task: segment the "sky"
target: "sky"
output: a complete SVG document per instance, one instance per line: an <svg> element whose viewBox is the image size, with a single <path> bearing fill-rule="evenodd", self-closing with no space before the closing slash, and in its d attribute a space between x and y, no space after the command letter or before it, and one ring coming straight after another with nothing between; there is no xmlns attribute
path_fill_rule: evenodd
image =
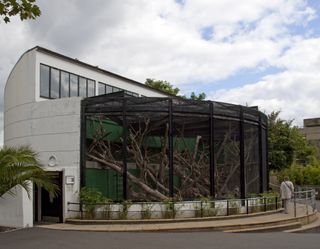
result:
<svg viewBox="0 0 320 249"><path fill-rule="evenodd" d="M11 70L23 52L38 45L135 80L145 82L146 77L167 81L181 89L181 94L189 95L193 92L197 93L206 92L207 99L251 106L257 106L264 112L281 111L281 118L294 121L295 125L302 126L304 118L320 117L320 1L316 0L155 0L93 0L89 1L79 0L58 0L52 1L38 0L37 3L43 14L35 20L22 21L17 17L13 17L8 25L1 20L0 27L0 146L3 142L3 93L6 80Z"/></svg>

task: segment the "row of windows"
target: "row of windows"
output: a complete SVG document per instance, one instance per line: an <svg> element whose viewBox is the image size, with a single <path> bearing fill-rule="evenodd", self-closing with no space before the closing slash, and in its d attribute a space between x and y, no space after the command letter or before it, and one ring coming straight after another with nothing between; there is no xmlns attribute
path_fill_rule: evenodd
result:
<svg viewBox="0 0 320 249"><path fill-rule="evenodd" d="M100 82L98 84L98 95L106 94L120 91L125 91L126 94L129 95L136 97L140 96L136 93L132 93L134 92L129 91L116 87Z"/></svg>
<svg viewBox="0 0 320 249"><path fill-rule="evenodd" d="M61 70L42 64L40 64L40 97L53 99L57 98L72 97L76 96L87 97L95 96L96 88L96 82L93 80L74 74ZM98 95L121 91L125 90L123 89L108 85L104 83L98 82ZM139 95L135 93L129 91L125 91L125 93L132 96L138 97Z"/></svg>

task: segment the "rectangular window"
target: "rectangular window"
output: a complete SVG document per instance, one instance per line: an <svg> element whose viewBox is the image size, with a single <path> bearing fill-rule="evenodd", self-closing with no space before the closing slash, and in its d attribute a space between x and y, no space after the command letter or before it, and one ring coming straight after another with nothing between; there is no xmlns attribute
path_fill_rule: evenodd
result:
<svg viewBox="0 0 320 249"><path fill-rule="evenodd" d="M70 74L70 97L73 97L78 96L78 76L73 74Z"/></svg>
<svg viewBox="0 0 320 249"><path fill-rule="evenodd" d="M52 68L51 69L51 75L50 73L51 82L50 80L51 86L50 98L59 98L59 88L60 90L59 82L60 74L59 70Z"/></svg>
<svg viewBox="0 0 320 249"><path fill-rule="evenodd" d="M102 83L99 82L98 85L98 95L102 95L106 93L106 84Z"/></svg>
<svg viewBox="0 0 320 249"><path fill-rule="evenodd" d="M113 92L117 92L122 91L122 89L115 87L113 87Z"/></svg>
<svg viewBox="0 0 320 249"><path fill-rule="evenodd" d="M61 98L68 97L69 97L69 76L70 74L66 72L62 71L61 72Z"/></svg>
<svg viewBox="0 0 320 249"><path fill-rule="evenodd" d="M49 74L50 69L49 67L44 65L40 65L40 97L50 98L49 91L49 87L50 79L49 81L50 76L50 72Z"/></svg>
<svg viewBox="0 0 320 249"><path fill-rule="evenodd" d="M112 92L113 89L114 88L108 85L106 85L106 94L112 93L113 91Z"/></svg>
<svg viewBox="0 0 320 249"><path fill-rule="evenodd" d="M95 81L91 80L88 79L87 82L87 96L90 97L95 96Z"/></svg>
<svg viewBox="0 0 320 249"><path fill-rule="evenodd" d="M83 97L87 97L87 79L82 77L79 77L79 96Z"/></svg>

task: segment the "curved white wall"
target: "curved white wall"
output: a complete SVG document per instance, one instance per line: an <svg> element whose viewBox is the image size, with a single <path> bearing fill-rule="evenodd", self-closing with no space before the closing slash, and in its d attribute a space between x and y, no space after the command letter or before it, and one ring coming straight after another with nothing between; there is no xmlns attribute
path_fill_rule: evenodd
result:
<svg viewBox="0 0 320 249"><path fill-rule="evenodd" d="M52 171L63 171L63 176L75 176L75 185L63 185L64 215L64 219L73 214L67 214L67 202L76 202L78 198L80 179L80 111L81 97L66 98L51 100L40 98L40 63L44 64L85 77L137 93L146 96L165 97L166 95L139 85L130 83L130 81L120 79L72 62L61 57L42 52L36 48L25 53L16 64L9 77L6 84L4 96L4 146L13 146L28 145L38 152L40 160L46 169ZM0 199L0 225L24 227L33 225L33 201L27 197L26 192L20 188L17 188L17 196L13 198ZM48 159L54 155L57 159L57 164L53 167L48 166Z"/></svg>
<svg viewBox="0 0 320 249"><path fill-rule="evenodd" d="M64 207L64 217L67 217L67 201L78 201L79 178L80 120L80 106L81 98L77 97L36 102L38 98L39 72L36 57L36 52L33 50L23 55L11 73L8 79L5 90L4 129L4 146L13 146L28 145L38 152L40 161L47 170L56 171L63 171L63 175L71 175L75 177L75 184L64 187L63 193ZM0 225L24 227L33 225L33 201L27 197L26 192L20 188L16 188L17 196L13 198L8 196L0 201ZM53 154L57 159L57 164L53 167L48 166L48 160Z"/></svg>

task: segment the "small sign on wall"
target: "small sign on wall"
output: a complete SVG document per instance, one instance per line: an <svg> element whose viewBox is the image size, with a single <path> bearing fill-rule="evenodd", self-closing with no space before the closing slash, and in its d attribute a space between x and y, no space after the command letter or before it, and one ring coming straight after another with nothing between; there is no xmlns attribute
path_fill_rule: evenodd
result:
<svg viewBox="0 0 320 249"><path fill-rule="evenodd" d="M66 185L73 185L75 182L75 177L73 176L66 176Z"/></svg>

